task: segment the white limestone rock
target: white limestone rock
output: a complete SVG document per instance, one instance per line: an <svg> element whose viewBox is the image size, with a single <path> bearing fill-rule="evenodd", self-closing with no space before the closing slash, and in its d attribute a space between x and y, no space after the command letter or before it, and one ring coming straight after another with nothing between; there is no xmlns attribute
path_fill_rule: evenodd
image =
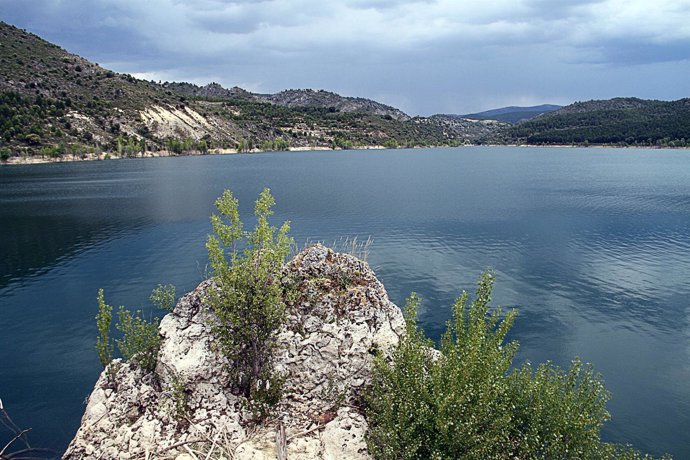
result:
<svg viewBox="0 0 690 460"><path fill-rule="evenodd" d="M216 317L205 301L205 293L215 286L208 280L180 299L174 310L160 322L162 343L154 375L145 373L135 365L116 360L102 373L89 400L80 428L63 459L188 458L186 447L208 451L214 439L236 458L260 460L277 458L276 431L279 422L285 427L288 459L369 459L364 436L368 425L360 410L361 392L370 381L375 350L386 352L396 345L404 330L404 321L399 308L390 302L383 286L366 263L350 255L336 253L321 245L313 245L294 257L284 268L284 281L297 287L298 299L288 307L287 322L277 335L276 370L287 375L283 397L269 422L258 426L249 424L239 398L231 393L226 360L214 345L212 326ZM185 400L186 413L183 418L176 409Z"/></svg>

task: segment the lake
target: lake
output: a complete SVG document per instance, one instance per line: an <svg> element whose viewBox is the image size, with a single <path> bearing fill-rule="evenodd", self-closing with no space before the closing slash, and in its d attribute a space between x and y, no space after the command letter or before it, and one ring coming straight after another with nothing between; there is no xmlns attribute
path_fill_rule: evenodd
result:
<svg viewBox="0 0 690 460"><path fill-rule="evenodd" d="M175 283L179 295L195 287L208 273L205 242L214 200L227 187L238 197L245 225L251 228L253 203L263 187L270 187L277 201L274 223L291 220L292 235L300 246L311 240L338 244L344 238L374 239L367 258L397 305L413 290L423 297L420 319L429 336L438 338L450 313L450 305L463 289L472 291L483 268L493 267L496 277L494 303L520 309L511 337L521 343L517 362L550 360L565 367L577 355L600 371L613 397L608 407L613 417L604 429L605 440L629 443L646 452L690 459L690 152L664 150L485 147L449 149L272 153L253 155L183 157L0 167L0 396L8 412L21 427L34 427L29 438L34 445L63 451L79 425L85 402L101 370L95 350L97 291L103 287L108 303L150 310L148 295L158 283ZM0 446L10 438L0 431Z"/></svg>

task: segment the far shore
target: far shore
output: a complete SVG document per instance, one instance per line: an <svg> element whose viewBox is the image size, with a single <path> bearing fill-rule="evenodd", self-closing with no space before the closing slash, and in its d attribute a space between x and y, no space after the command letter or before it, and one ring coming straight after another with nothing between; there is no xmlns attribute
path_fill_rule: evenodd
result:
<svg viewBox="0 0 690 460"><path fill-rule="evenodd" d="M218 148L205 152L195 151L176 154L166 150L152 151L125 156L119 155L113 152L103 152L99 154L67 155L55 158L43 156L27 156L11 157L0 165L18 165L71 162L92 161L102 161L135 158L181 157L188 156L223 155L229 155L241 153L261 153L274 152L269 150L254 149L240 152L236 149ZM332 148L328 146L305 146L301 147L289 147L286 151L319 151L342 150L341 148ZM387 149L383 146L373 145L355 147L351 150L380 150Z"/></svg>
<svg viewBox="0 0 690 460"><path fill-rule="evenodd" d="M225 155L244 153L263 153L267 151L256 149L240 152L236 149L219 148L217 149L211 149L206 152L195 151L176 154L166 150L150 151L126 156L111 152L103 152L99 154L67 155L54 158L43 156L25 156L11 157L5 162L0 163L6 165L18 165L71 162L92 161L102 161L135 158L183 157L188 156ZM310 146L308 147L292 147L287 150L291 151L315 151L334 150L326 146ZM361 149L373 149L384 148L378 146L366 146Z"/></svg>
<svg viewBox="0 0 690 460"><path fill-rule="evenodd" d="M279 151L255 149L240 152L236 149L218 148L205 152L195 151L176 154L166 150L152 151L126 156L111 152L103 152L99 154L67 155L55 158L40 156L25 156L11 157L6 161L0 163L0 165L20 165L92 161L101 161L138 158L180 157L191 156L226 155L279 152ZM577 148L622 149L673 150L688 150L690 147L633 146L601 145L590 145L586 146L565 144L547 145L515 144L484 144L480 145L466 144L458 147L511 147L534 148L562 148L566 149ZM336 151L344 149L325 146L305 146L301 147L289 147L287 151L299 152L312 151ZM390 148L380 145L356 146L350 150L387 150ZM416 148L456 148L447 146L412 147Z"/></svg>

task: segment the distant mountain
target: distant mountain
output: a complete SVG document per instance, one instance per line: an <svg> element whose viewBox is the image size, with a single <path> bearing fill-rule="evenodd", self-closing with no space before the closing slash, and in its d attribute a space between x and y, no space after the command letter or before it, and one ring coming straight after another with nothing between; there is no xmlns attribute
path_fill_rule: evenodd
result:
<svg viewBox="0 0 690 460"><path fill-rule="evenodd" d="M206 97L222 99L243 99L268 103L293 108L306 107L327 109L333 112L350 113L358 113L388 117L401 121L408 121L411 117L398 109L369 99L343 96L325 90L297 89L286 90L275 94L263 94L253 93L237 87L226 89L217 83L212 83L205 86L199 86L188 83L166 83L162 85L177 92L197 97Z"/></svg>
<svg viewBox="0 0 690 460"><path fill-rule="evenodd" d="M172 83L160 84L107 70L21 29L0 21L0 159L18 156L40 156L44 157L85 156L107 152L127 156L160 151L173 153L204 152L214 149L234 149L239 151L280 150L291 148L354 148L360 146L410 147L436 145L457 145L471 142L487 129L482 124L477 132L454 130L423 117L411 118L400 110L368 99L342 96L323 90L288 90L273 94L256 94L237 87L228 89L216 83L200 86L189 83Z"/></svg>
<svg viewBox="0 0 690 460"><path fill-rule="evenodd" d="M260 100L288 107L317 107L329 109L333 109L338 112L348 113L352 112L383 116L392 118L399 121L406 121L411 118L399 109L374 101L365 98L341 96L335 93L322 90L302 89L291 89L271 95L258 95Z"/></svg>
<svg viewBox="0 0 690 460"><path fill-rule="evenodd" d="M525 107L511 106L471 114L459 115L460 118L479 120L494 120L513 124L525 120L531 119L543 114L560 109L562 106L547 104Z"/></svg>
<svg viewBox="0 0 690 460"><path fill-rule="evenodd" d="M506 131L507 141L531 144L593 144L659 146L683 146L690 145L690 99L683 99L676 101L645 100L636 98L615 98L608 100L595 100L575 103L531 120L522 122Z"/></svg>

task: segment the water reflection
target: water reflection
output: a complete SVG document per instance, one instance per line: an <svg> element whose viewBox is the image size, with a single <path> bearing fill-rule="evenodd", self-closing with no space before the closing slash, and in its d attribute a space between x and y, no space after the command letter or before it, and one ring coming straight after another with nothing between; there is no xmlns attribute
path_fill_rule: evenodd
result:
<svg viewBox="0 0 690 460"><path fill-rule="evenodd" d="M253 202L263 187L270 186L277 200L276 222L290 218L296 241L316 240L330 242L346 237L373 238L369 260L394 301L401 305L412 290L423 296L421 320L430 337L438 338L450 313L450 305L463 289L473 292L480 271L493 266L497 279L494 299L505 308L519 308L521 314L510 336L522 343L518 361L540 362L549 359L566 366L576 354L595 364L615 397L609 406L614 418L605 431L607 439L631 443L649 452L669 451L679 458L689 457L690 371L689 287L685 279L690 270L690 159L680 151L474 148L465 149L365 152L325 152L156 159L0 168L0 363L0 396L22 425L34 427L35 442L62 450L77 428L85 399L100 369L94 352L96 291L102 286L111 304L150 308L145 300L156 283L175 283L180 291L191 289L206 275L206 255L203 247L213 200L227 187L235 191L245 223L251 221Z"/></svg>

